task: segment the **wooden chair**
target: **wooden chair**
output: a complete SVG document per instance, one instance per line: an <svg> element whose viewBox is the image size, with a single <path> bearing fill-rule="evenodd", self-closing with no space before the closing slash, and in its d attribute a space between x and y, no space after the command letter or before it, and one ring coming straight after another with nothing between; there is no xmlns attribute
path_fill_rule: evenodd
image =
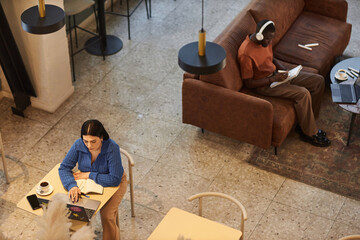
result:
<svg viewBox="0 0 360 240"><path fill-rule="evenodd" d="M5 156L5 152L3 146L2 138L1 136L1 132L0 135L0 147L2 160L3 164L4 172L6 180L7 185L8 184L10 183L8 174L6 165Z"/></svg>
<svg viewBox="0 0 360 240"><path fill-rule="evenodd" d="M132 217L135 217L134 206L134 184L133 177L132 168L134 165L135 164L133 159L131 155L125 150L121 148L120 147L120 152L126 157L128 161L129 173L129 177L128 184L130 184L130 191L131 209L131 213Z"/></svg>
<svg viewBox="0 0 360 240"><path fill-rule="evenodd" d="M215 192L203 192L205 193L200 193L192 196L187 199L190 201L191 201L198 198L199 200L199 216L202 216L202 198L205 197L211 196L214 197L218 197L226 199L231 201L237 205L241 210L241 222L240 229L242 233L240 240L243 240L244 238L244 221L248 220L247 219L247 213L245 208L239 201L232 197L226 194Z"/></svg>
<svg viewBox="0 0 360 240"><path fill-rule="evenodd" d="M340 240L360 240L360 235L348 235L350 236L346 236L339 239Z"/></svg>

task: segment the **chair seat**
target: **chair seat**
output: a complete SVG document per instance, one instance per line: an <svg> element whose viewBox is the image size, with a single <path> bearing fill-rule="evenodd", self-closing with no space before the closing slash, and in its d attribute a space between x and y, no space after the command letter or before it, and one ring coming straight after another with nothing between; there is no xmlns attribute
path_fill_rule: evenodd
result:
<svg viewBox="0 0 360 240"><path fill-rule="evenodd" d="M64 0L64 7L66 16L72 16L77 14L89 8L95 4L96 3L92 0Z"/></svg>

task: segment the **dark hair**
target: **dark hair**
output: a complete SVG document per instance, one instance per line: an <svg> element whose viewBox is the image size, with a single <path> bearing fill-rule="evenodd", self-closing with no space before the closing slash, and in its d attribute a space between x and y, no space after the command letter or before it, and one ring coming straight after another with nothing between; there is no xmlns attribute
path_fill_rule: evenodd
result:
<svg viewBox="0 0 360 240"><path fill-rule="evenodd" d="M275 32L275 26L274 24L270 24L268 25L267 25L265 29L264 28L263 33L270 32ZM263 25L267 22L271 20L264 19L264 20L259 21L257 24L256 28L256 32L258 33Z"/></svg>
<svg viewBox="0 0 360 240"><path fill-rule="evenodd" d="M107 132L100 121L93 119L92 120L88 120L84 122L81 128L81 137L83 140L83 135L87 135L96 136L100 138L104 138L102 139L105 140L109 139L109 136Z"/></svg>

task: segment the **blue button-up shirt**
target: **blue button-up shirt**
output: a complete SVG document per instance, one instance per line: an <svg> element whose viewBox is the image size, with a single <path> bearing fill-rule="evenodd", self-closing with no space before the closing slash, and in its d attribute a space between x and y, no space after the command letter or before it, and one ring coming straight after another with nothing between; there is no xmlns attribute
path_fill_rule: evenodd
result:
<svg viewBox="0 0 360 240"><path fill-rule="evenodd" d="M122 164L119 146L112 139L104 140L102 143L101 151L95 161L91 165L91 154L81 138L76 140L67 154L60 166L59 171L60 178L64 187L68 190L77 185L73 175L72 169L75 167L76 163L78 163L78 169L82 172L90 172L89 178L93 180L97 183L105 187L112 186L117 186L120 184L123 173L124 172Z"/></svg>

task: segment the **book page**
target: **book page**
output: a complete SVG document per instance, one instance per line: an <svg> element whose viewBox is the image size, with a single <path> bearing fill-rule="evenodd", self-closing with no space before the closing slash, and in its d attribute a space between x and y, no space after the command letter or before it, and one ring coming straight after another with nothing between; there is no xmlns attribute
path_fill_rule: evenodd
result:
<svg viewBox="0 0 360 240"><path fill-rule="evenodd" d="M90 192L101 194L103 193L103 187L100 185L96 183L91 179L79 179L81 180L76 180L78 186L82 193L86 194Z"/></svg>
<svg viewBox="0 0 360 240"><path fill-rule="evenodd" d="M272 88L289 81L296 77L297 77L300 72L302 68L302 65L298 65L298 66L288 71L288 76L284 81L278 82L274 82L270 84L271 89Z"/></svg>

